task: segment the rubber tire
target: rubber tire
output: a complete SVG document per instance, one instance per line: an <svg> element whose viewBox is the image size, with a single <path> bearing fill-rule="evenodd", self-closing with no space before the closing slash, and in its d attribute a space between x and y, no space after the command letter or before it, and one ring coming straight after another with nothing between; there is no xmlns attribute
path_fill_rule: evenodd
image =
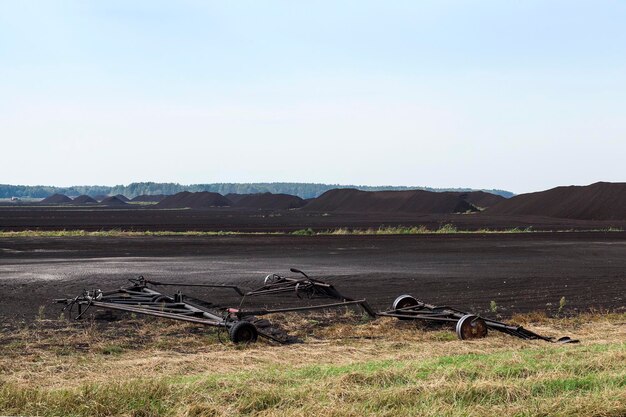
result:
<svg viewBox="0 0 626 417"><path fill-rule="evenodd" d="M246 321L239 321L229 328L229 337L232 342L236 344L240 344L241 343L245 344L252 343L256 342L258 338L258 333L257 329L254 324Z"/></svg>

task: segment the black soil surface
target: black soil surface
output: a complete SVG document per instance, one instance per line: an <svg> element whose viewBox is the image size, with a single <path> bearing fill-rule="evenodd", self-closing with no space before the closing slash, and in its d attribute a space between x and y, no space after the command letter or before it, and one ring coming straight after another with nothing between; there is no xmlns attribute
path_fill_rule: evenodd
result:
<svg viewBox="0 0 626 417"><path fill-rule="evenodd" d="M161 201L167 197L166 195L160 194L158 195L140 195L135 197L130 201L135 202L152 202L157 203Z"/></svg>
<svg viewBox="0 0 626 417"><path fill-rule="evenodd" d="M233 208L177 209L159 209L159 204L147 207L139 205L126 204L115 206L84 206L62 205L56 207L32 205L15 206L9 205L0 206L0 231L39 230L68 230L79 229L91 231L118 229L142 231L231 231L254 232L292 231L309 228L320 231L344 227L356 229L377 228L381 226L425 226L431 229L436 229L445 224L453 224L460 230L525 228L530 227L536 230L592 230L612 227L626 229L626 221L596 221L563 219L535 216L506 216L490 215L489 211L470 214L363 213L313 212L302 209L278 211L261 211L254 209Z"/></svg>
<svg viewBox="0 0 626 417"><path fill-rule="evenodd" d="M230 206L231 202L219 193L207 192L202 192L192 193L187 191L168 196L155 206L159 208L198 208L200 209L205 208Z"/></svg>
<svg viewBox="0 0 626 417"><path fill-rule="evenodd" d="M126 279L142 275L152 280L192 283L233 283L248 289L261 286L266 274L273 272L287 274L290 267L300 268L315 277L329 281L347 296L367 298L376 309L385 309L398 294L409 293L431 303L444 304L489 315L490 302L494 301L504 318L516 312L543 311L556 314L561 298L565 297L564 315L595 308L623 310L626 305L626 233L534 233L510 235L326 236L264 236L95 238L0 238L0 316L34 318L42 305L49 316L57 318L61 307L51 303L51 299L77 296L84 289L113 289L126 284ZM237 306L241 299L232 291L186 288L185 293L227 306ZM301 305L303 301L287 293L284 298L248 299L243 306L276 305Z"/></svg>
<svg viewBox="0 0 626 417"><path fill-rule="evenodd" d="M245 208L252 208L268 210L288 210L302 207L306 204L305 200L299 197L287 194L274 194L267 192L269 193L249 194L229 194L225 197L231 201L233 206Z"/></svg>
<svg viewBox="0 0 626 417"><path fill-rule="evenodd" d="M72 199L69 197L65 195L61 194L54 194L40 201L40 204L62 204L71 203Z"/></svg>
<svg viewBox="0 0 626 417"><path fill-rule="evenodd" d="M469 211L476 211L475 207L462 198L459 193L449 192L432 192L419 190L403 191L381 191L371 192L352 189L334 189L326 192L316 199L308 203L303 209L307 211L330 212L377 213L419 213L430 214L461 213Z"/></svg>
<svg viewBox="0 0 626 417"><path fill-rule="evenodd" d="M626 220L626 183L613 183L600 182L587 186L576 186L558 187L545 191L518 195L499 203L488 210L489 214L500 215L531 215L584 220Z"/></svg>
<svg viewBox="0 0 626 417"><path fill-rule="evenodd" d="M91 197L87 195L80 195L72 200L72 204L79 204L77 205L86 204L93 204L97 203L97 201Z"/></svg>

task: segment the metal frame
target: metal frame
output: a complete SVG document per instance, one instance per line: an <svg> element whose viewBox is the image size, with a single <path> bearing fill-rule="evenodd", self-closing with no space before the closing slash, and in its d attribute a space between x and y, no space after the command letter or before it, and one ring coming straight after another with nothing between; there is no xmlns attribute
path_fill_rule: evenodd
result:
<svg viewBox="0 0 626 417"><path fill-rule="evenodd" d="M188 322L227 329L231 340L235 343L256 341L257 335L281 343L287 343L290 339L279 338L272 332L260 329L254 324L255 317L274 313L299 312L323 309L357 306L373 319L377 316L365 299L355 300L343 295L330 284L309 277L302 271L291 268L292 272L302 274L302 278L286 277L275 274L271 274L266 277L262 287L246 292L233 285L211 284L189 284L173 282L164 282L147 280L142 276L135 279L129 279L130 285L111 291L104 292L98 289L84 292L75 298L54 300L65 305L64 310L69 310L70 317L76 305L79 314L74 319L81 319L89 308L96 307ZM217 289L231 289L242 297L238 308L224 308L206 301L184 295L179 291L172 295L166 295L154 288L161 286L192 287L201 287ZM299 299L334 299L338 302L286 308L260 308L244 309L240 307L248 297L289 293L294 292Z"/></svg>
<svg viewBox="0 0 626 417"><path fill-rule="evenodd" d="M104 292L100 290L84 291L81 295L71 299L56 299L57 303L65 304L64 311L68 309L70 317L75 305L79 311L75 319L81 319L89 308L96 307L188 322L227 329L230 337L234 342L237 340L251 342L255 341L258 335L275 341L274 337L258 330L252 323L236 326L239 323L245 321L240 319L234 319L226 314L221 315L215 305L186 296L179 291L172 295L166 295L148 286L170 285L198 287L221 288L231 289L240 294L244 294L238 287L226 285L200 284L166 283L147 280L142 276L136 279L129 279L131 284L112 291ZM245 332L246 340L240 340Z"/></svg>
<svg viewBox="0 0 626 417"><path fill-rule="evenodd" d="M439 306L425 303L409 295L405 294L396 298L390 310L379 312L379 316L397 318L401 320L422 320L436 322L446 322L454 324L457 336L461 339L468 339L485 337L488 329L494 330L527 340L541 340L558 343L575 343L579 341L568 337L562 337L556 340L551 337L543 336L519 326L512 325L482 317L447 306Z"/></svg>
<svg viewBox="0 0 626 417"><path fill-rule="evenodd" d="M291 267L290 272L301 274L303 277L287 277L276 274L271 274L266 276L263 286L245 293L241 301L240 306L245 302L246 298L260 296L293 293L300 299L333 299L338 301L333 303L284 308L269 309L261 308L253 309L231 308L227 311L239 317L250 315L258 316L276 313L309 311L314 310L352 306L357 306L361 308L363 312L371 318L376 318L376 313L367 302L367 299L353 299L342 294L331 284L310 277L302 271Z"/></svg>
<svg viewBox="0 0 626 417"><path fill-rule="evenodd" d="M292 268L291 272L300 274L300 277L287 277L271 273L265 279L262 287L245 292L235 285L209 284L192 284L152 281L141 276L136 279L130 279L130 285L111 291L104 292L100 290L85 291L80 295L71 299L57 299L56 302L65 304L64 310L69 309L70 316L75 305L78 309L78 314L75 318L80 319L90 307L96 307L195 323L228 330L229 336L234 343L253 342L260 336L281 343L287 343L289 339L277 337L276 332L266 328L260 329L256 317L275 313L298 312L355 306L371 318L381 317L393 317L403 320L422 320L434 322L447 322L455 325L457 336L461 339L472 339L486 337L488 329L499 331L522 339L533 340L537 339L558 343L575 343L579 341L566 337L556 339L540 335L524 328L485 318L447 306L439 306L425 303L409 295L402 295L396 298L390 310L375 313L365 299L353 299L342 294L331 284L310 277L302 271ZM197 287L232 290L242 297L238 308L225 308L206 301L187 296L178 291L172 295L166 295L154 288L162 286ZM335 300L336 302L295 307L277 308L242 308L243 303L250 298L267 295L275 295L293 293L300 299L312 300L317 299Z"/></svg>

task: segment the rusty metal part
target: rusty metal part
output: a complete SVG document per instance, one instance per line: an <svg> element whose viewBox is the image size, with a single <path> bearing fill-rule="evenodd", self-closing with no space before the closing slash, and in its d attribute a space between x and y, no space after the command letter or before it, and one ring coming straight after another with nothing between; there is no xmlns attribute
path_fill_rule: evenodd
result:
<svg viewBox="0 0 626 417"><path fill-rule="evenodd" d="M483 319L475 315L467 314L460 319L457 323L455 328L458 339L465 340L483 338L487 336L488 330L486 323Z"/></svg>
<svg viewBox="0 0 626 417"><path fill-rule="evenodd" d="M403 320L422 320L436 322L446 322L453 323L458 337L463 340L485 337L489 329L498 331L527 340L543 340L555 343L575 343L579 341L568 337L563 337L556 340L550 337L543 336L526 329L521 326L512 325L482 317L447 306L438 306L425 303L410 295L405 294L396 298L389 310L377 313L380 316L393 317Z"/></svg>

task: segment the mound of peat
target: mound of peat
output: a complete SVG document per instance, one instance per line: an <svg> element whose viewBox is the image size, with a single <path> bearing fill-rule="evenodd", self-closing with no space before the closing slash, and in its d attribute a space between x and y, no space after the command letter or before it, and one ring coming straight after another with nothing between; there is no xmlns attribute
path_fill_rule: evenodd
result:
<svg viewBox="0 0 626 417"><path fill-rule="evenodd" d="M231 205L236 205L238 202L249 194L244 194L230 193L225 195L225 197L233 204Z"/></svg>
<svg viewBox="0 0 626 417"><path fill-rule="evenodd" d="M486 208L491 207L506 199L505 197L498 195L482 191L473 191L473 192L460 193L461 200L462 199L473 205L478 208Z"/></svg>
<svg viewBox="0 0 626 417"><path fill-rule="evenodd" d="M72 200L72 204L79 204L77 205L84 204L92 204L97 203L97 201L91 197L87 195L80 195Z"/></svg>
<svg viewBox="0 0 626 417"><path fill-rule="evenodd" d="M265 193L253 194L229 194L226 196L233 204L236 207L275 210L285 210L303 207L307 203L300 197L287 194L273 194L269 192Z"/></svg>
<svg viewBox="0 0 626 417"><path fill-rule="evenodd" d="M116 194L118 195L113 196L120 200L124 202L128 202L131 200L125 196L121 194Z"/></svg>
<svg viewBox="0 0 626 417"><path fill-rule="evenodd" d="M531 215L580 220L626 220L626 183L615 183L599 182L586 186L563 186L544 191L519 195L501 202L487 210L487 214L504 215Z"/></svg>
<svg viewBox="0 0 626 417"><path fill-rule="evenodd" d="M72 199L69 197L65 195L61 194L54 194L42 200L40 203L45 204L60 204L71 203Z"/></svg>
<svg viewBox="0 0 626 417"><path fill-rule="evenodd" d="M116 196L111 196L104 199L100 202L100 204L108 206L127 206L128 204L120 199Z"/></svg>
<svg viewBox="0 0 626 417"><path fill-rule="evenodd" d="M341 212L418 213L430 214L443 213L457 213L477 210L474 206L460 197L459 193L449 192L432 192L420 190L396 191L378 191L372 192L353 189L334 189L326 192L316 199L304 206L303 210L326 212L332 211Z"/></svg>
<svg viewBox="0 0 626 417"><path fill-rule="evenodd" d="M231 202L219 193L207 192L198 192L194 193L185 191L172 195L168 196L154 206L160 208L200 208L221 207L230 206Z"/></svg>
<svg viewBox="0 0 626 417"><path fill-rule="evenodd" d="M159 195L140 195L135 197L130 201L135 202L152 202L157 203L161 201L167 197L168 196L161 194L157 194Z"/></svg>

